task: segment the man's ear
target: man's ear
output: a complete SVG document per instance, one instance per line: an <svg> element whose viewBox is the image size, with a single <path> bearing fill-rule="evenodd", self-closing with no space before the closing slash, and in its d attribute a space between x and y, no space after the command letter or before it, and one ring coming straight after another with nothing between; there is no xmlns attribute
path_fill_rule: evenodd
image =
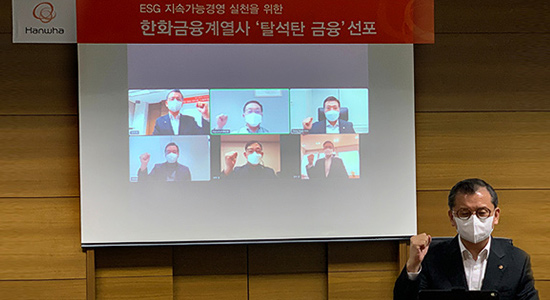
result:
<svg viewBox="0 0 550 300"><path fill-rule="evenodd" d="M452 226L456 228L456 223L453 216L452 210L449 210L448 213L449 218Z"/></svg>
<svg viewBox="0 0 550 300"><path fill-rule="evenodd" d="M497 207L494 212L493 226L499 223L500 213L500 209L501 208Z"/></svg>

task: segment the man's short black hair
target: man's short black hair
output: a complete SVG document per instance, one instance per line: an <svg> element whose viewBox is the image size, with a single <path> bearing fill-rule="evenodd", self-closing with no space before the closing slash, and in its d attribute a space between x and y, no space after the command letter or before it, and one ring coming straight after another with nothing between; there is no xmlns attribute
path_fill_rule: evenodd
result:
<svg viewBox="0 0 550 300"><path fill-rule="evenodd" d="M469 178L471 179L466 179L459 182L452 188L448 196L448 205L451 210L454 208L455 204L456 195L459 194L472 195L481 188L486 188L491 196L491 201L495 207L498 207L498 197L493 187L483 180L476 178Z"/></svg>
<svg viewBox="0 0 550 300"><path fill-rule="evenodd" d="M257 141L253 141L255 140L251 141L250 141L246 143L244 148L245 150L246 151L249 146L256 143L259 144L260 147L263 151L263 147L261 143Z"/></svg>
<svg viewBox="0 0 550 300"><path fill-rule="evenodd" d="M183 95L182 92L178 89L174 89L172 90L167 94L166 99L168 99L170 94L173 93L179 93L182 97L183 99Z"/></svg>
<svg viewBox="0 0 550 300"><path fill-rule="evenodd" d="M173 142L168 143L165 147L165 154L167 149L169 146L175 146L177 149L179 154L179 148L177 144Z"/></svg>
<svg viewBox="0 0 550 300"><path fill-rule="evenodd" d="M325 106L326 102L330 101L334 101L338 102L338 106L340 109L340 102L337 98L333 96L330 96L326 98L323 103L323 109Z"/></svg>
<svg viewBox="0 0 550 300"><path fill-rule="evenodd" d="M324 149L326 144L331 144L333 149L335 148L334 143L332 141L328 141L328 140L323 143L323 147Z"/></svg>
<svg viewBox="0 0 550 300"><path fill-rule="evenodd" d="M259 105L261 109L262 113L263 113L263 107L258 101L254 100L249 100L251 101L246 102L244 106L243 107L243 114L245 111L245 109L248 104L254 103Z"/></svg>

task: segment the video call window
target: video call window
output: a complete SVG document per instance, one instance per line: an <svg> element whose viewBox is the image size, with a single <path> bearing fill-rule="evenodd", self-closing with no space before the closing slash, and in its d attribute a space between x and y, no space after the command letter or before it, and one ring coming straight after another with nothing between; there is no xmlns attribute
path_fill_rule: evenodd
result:
<svg viewBox="0 0 550 300"><path fill-rule="evenodd" d="M289 134L289 93L288 89L213 89L210 91L211 121L211 134L248 134L252 135L263 134Z"/></svg>
<svg viewBox="0 0 550 300"><path fill-rule="evenodd" d="M359 134L311 134L301 136L301 179L345 179L360 178L360 173Z"/></svg>
<svg viewBox="0 0 550 300"><path fill-rule="evenodd" d="M220 180L231 179L278 179L281 171L281 156L280 139L279 135L263 135L259 136L241 135L233 136L221 136L220 156L221 164Z"/></svg>
<svg viewBox="0 0 550 300"><path fill-rule="evenodd" d="M291 134L298 134L306 133L311 134L319 134L332 133L339 134L368 133L369 129L368 124L368 90L364 88L336 88L332 89L290 89Z"/></svg>
<svg viewBox="0 0 550 300"><path fill-rule="evenodd" d="M211 161L210 154L210 136L129 136L129 143L130 149L129 176L130 182L165 181L206 181L210 180L210 165Z"/></svg>
<svg viewBox="0 0 550 300"><path fill-rule="evenodd" d="M205 135L209 134L209 89L175 89L132 89L128 91L129 109L129 135ZM177 123L172 122L173 119L177 119Z"/></svg>

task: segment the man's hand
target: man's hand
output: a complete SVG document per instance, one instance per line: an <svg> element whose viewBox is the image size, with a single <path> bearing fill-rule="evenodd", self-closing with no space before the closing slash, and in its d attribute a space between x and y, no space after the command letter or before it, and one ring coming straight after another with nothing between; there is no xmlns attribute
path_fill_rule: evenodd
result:
<svg viewBox="0 0 550 300"><path fill-rule="evenodd" d="M407 272L419 272L421 264L424 259L427 252L432 239L431 236L425 233L424 233L410 237L410 255L406 265Z"/></svg>
<svg viewBox="0 0 550 300"><path fill-rule="evenodd" d="M314 154L310 154L307 156L308 162L308 166L312 166L313 164L314 158Z"/></svg>
<svg viewBox="0 0 550 300"><path fill-rule="evenodd" d="M147 166L149 162L150 158L150 154L146 152L140 155L140 161L141 163L140 170L147 170Z"/></svg>
<svg viewBox="0 0 550 300"><path fill-rule="evenodd" d="M197 102L196 106L198 111L201 113L203 119L209 121L209 106L208 102Z"/></svg>
<svg viewBox="0 0 550 300"><path fill-rule="evenodd" d="M227 176L228 175L233 171L234 166L235 166L238 154L236 151L232 151L225 154L225 162L226 168L225 166L224 172Z"/></svg>
<svg viewBox="0 0 550 300"><path fill-rule="evenodd" d="M303 129L306 130L310 130L312 127L313 119L312 117L308 117L304 119L302 123L303 125Z"/></svg>
<svg viewBox="0 0 550 300"><path fill-rule="evenodd" d="M218 115L216 119L217 119L217 128L215 129L223 129L223 127L227 124L228 116L223 114L219 114L221 115Z"/></svg>

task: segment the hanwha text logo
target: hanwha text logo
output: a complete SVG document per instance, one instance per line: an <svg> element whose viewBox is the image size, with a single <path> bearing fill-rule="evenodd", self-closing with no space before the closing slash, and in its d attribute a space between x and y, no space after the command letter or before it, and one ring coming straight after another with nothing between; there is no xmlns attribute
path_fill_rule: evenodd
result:
<svg viewBox="0 0 550 300"><path fill-rule="evenodd" d="M53 20L56 16L56 13L52 4L48 2L42 2L38 4L37 4L33 10L33 16L37 19L41 21L43 23L48 23Z"/></svg>

